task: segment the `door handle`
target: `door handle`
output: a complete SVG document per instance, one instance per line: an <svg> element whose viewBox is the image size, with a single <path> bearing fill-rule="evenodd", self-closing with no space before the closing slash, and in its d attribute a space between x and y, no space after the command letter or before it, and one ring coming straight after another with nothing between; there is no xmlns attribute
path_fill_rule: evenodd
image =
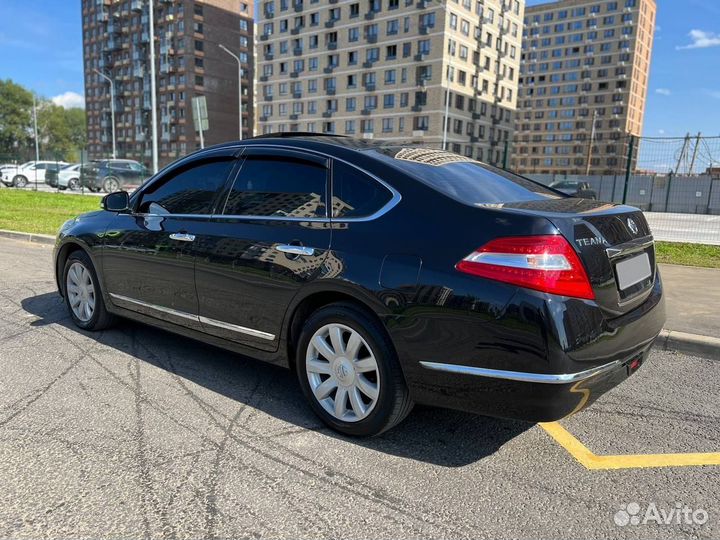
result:
<svg viewBox="0 0 720 540"><path fill-rule="evenodd" d="M173 233L169 235L170 239L187 242L193 242L195 239L195 235L184 233Z"/></svg>
<svg viewBox="0 0 720 540"><path fill-rule="evenodd" d="M315 248L296 245L284 245L282 244L275 246L275 249L281 252L289 254L298 255L313 256Z"/></svg>

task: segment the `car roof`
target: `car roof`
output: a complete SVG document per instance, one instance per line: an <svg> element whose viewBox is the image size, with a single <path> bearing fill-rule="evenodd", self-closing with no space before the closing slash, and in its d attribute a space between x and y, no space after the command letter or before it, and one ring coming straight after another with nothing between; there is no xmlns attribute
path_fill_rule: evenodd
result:
<svg viewBox="0 0 720 540"><path fill-rule="evenodd" d="M205 148L205 151L210 150L235 147L239 145L247 147L257 145L286 146L323 152L342 151L356 152L368 157L381 157L399 159L433 165L439 165L461 161L477 162L478 161L449 151L431 148L425 145L413 143L401 143L379 139L359 139L347 136L301 132L277 133L258 136L240 141L229 142Z"/></svg>

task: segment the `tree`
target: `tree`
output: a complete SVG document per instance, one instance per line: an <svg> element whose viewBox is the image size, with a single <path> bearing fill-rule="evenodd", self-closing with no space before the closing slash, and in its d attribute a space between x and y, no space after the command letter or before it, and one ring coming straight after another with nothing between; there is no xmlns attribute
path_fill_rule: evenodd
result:
<svg viewBox="0 0 720 540"><path fill-rule="evenodd" d="M31 129L32 121L32 94L26 89L9 79L0 81L0 156L13 157L26 152L32 143Z"/></svg>
<svg viewBox="0 0 720 540"><path fill-rule="evenodd" d="M79 151L86 146L85 110L75 108L67 109L44 100L38 111L38 128L43 154L49 158L67 161L79 161Z"/></svg>

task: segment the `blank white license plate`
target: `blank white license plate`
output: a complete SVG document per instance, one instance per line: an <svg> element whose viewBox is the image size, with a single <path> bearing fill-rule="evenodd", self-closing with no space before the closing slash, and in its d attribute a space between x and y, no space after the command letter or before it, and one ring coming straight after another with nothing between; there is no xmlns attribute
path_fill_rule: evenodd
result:
<svg viewBox="0 0 720 540"><path fill-rule="evenodd" d="M639 255L620 262L616 264L616 270L618 281L619 290L624 290L634 285L643 281L651 276L651 269L648 253L643 253Z"/></svg>

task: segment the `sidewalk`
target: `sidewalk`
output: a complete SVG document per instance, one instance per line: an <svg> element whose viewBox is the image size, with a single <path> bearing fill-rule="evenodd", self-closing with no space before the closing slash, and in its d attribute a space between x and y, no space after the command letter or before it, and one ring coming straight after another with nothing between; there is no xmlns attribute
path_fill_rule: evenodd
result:
<svg viewBox="0 0 720 540"><path fill-rule="evenodd" d="M700 268L666 264L660 264L660 271L663 281L666 304L667 321L656 346L668 350L675 350L690 354L696 354L713 359L720 360L720 269Z"/></svg>
<svg viewBox="0 0 720 540"><path fill-rule="evenodd" d="M720 338L720 269L690 267L666 264L660 264L660 271L663 282L667 309L667 321L665 328L671 331L677 331L713 337Z"/></svg>

